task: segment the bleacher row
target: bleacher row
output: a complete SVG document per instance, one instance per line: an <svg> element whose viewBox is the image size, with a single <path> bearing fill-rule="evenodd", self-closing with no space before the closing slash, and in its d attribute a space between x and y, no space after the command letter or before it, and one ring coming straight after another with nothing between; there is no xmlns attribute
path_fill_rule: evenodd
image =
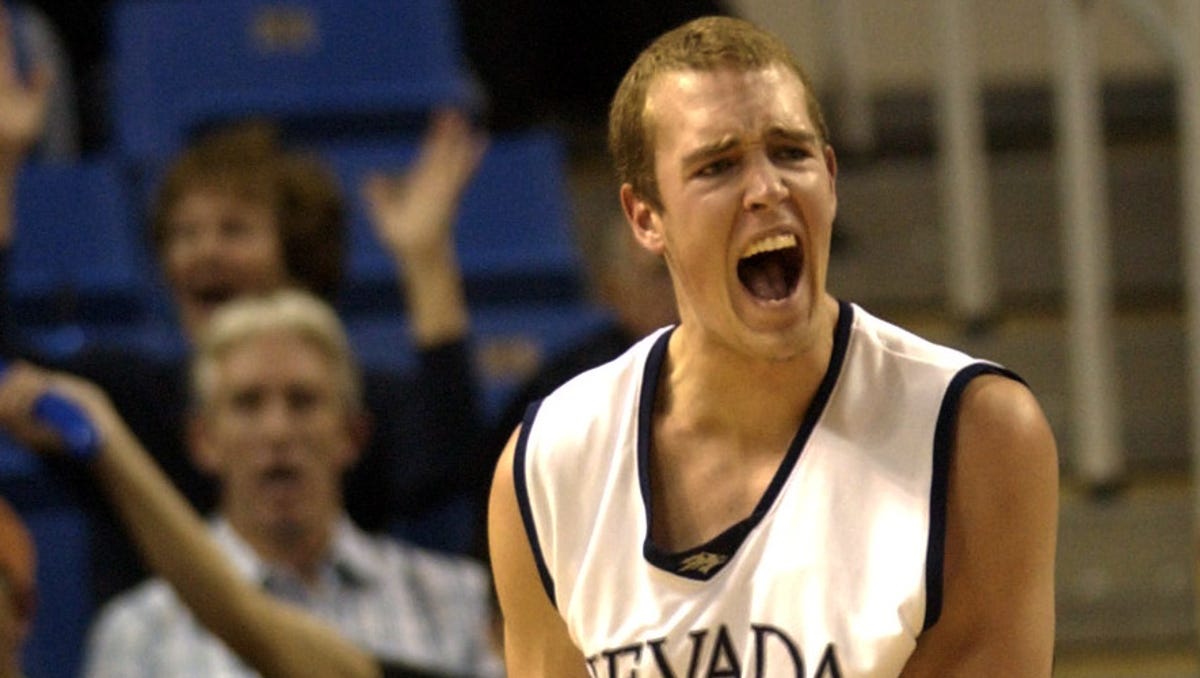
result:
<svg viewBox="0 0 1200 678"><path fill-rule="evenodd" d="M19 338L49 355L63 357L95 343L115 342L144 351L148 359L176 355L185 348L145 236L146 208L156 171L194 133L217 123L252 115L278 121L285 142L320 153L340 180L350 208L346 275L337 305L361 360L374 369L404 369L412 363L411 346L395 345L405 321L393 264L374 237L360 198L361 177L371 170L399 170L413 157L427 112L449 104L478 112L483 102L463 62L453 0L204 0L127 0L111 3L112 148L72 164L26 164L19 177L16 199L17 234L9 254L10 325ZM551 129L532 129L494 137L459 212L456 236L472 316L473 338L488 414L495 414L512 389L539 360L605 321L605 313L587 302L571 221L563 140ZM62 482L45 466L0 437L0 491L30 523L39 552L39 611L25 654L30 678L76 676L90 608L87 590L87 520Z"/></svg>

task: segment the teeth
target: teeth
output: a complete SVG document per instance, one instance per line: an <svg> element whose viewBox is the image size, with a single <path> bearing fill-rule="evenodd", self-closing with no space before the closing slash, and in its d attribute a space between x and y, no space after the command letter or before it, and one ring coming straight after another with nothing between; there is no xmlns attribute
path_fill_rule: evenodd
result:
<svg viewBox="0 0 1200 678"><path fill-rule="evenodd" d="M742 258L753 256L761 253L789 248L797 246L796 237L792 234L782 234L768 237L752 243L748 249L743 253Z"/></svg>

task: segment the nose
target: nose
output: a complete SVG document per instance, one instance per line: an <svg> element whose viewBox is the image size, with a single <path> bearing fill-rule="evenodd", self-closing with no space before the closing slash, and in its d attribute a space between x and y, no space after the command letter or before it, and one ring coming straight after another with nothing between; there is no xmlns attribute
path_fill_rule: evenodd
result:
<svg viewBox="0 0 1200 678"><path fill-rule="evenodd" d="M756 154L747 159L746 166L744 197L744 208L748 211L756 211L777 206L786 198L788 190L780 171L765 154Z"/></svg>
<svg viewBox="0 0 1200 678"><path fill-rule="evenodd" d="M286 439L294 427L293 413L286 402L281 398L270 398L263 406L259 414L259 419L258 423L264 436L274 441Z"/></svg>
<svg viewBox="0 0 1200 678"><path fill-rule="evenodd" d="M209 260L221 260L224 255L224 244L222 236L217 228L204 228L196 235L195 245L196 251L200 257Z"/></svg>
<svg viewBox="0 0 1200 678"><path fill-rule="evenodd" d="M219 238L214 229L204 225L193 224L174 235L168 246L173 256L177 257L182 261L198 261L209 262L220 259L221 249Z"/></svg>

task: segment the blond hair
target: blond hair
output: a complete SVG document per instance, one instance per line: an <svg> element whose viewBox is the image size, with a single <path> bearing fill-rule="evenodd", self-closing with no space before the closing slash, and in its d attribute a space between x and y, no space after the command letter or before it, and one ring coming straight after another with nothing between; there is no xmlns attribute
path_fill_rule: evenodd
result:
<svg viewBox="0 0 1200 678"><path fill-rule="evenodd" d="M337 390L349 413L356 413L362 409L362 387L361 374L353 356L347 335L333 309L326 303L310 293L296 289L283 289L261 296L248 296L236 299L220 307L213 315L198 342L192 364L191 380L193 405L202 408L210 406L216 384L218 366L232 350L255 338L274 332L293 334L310 344L327 357L333 367Z"/></svg>

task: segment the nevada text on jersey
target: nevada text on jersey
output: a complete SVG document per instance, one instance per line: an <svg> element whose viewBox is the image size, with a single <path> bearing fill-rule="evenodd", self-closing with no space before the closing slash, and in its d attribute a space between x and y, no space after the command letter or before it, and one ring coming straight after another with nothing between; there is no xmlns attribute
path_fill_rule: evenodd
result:
<svg viewBox="0 0 1200 678"><path fill-rule="evenodd" d="M720 625L713 634L710 629L692 630L684 642L690 644L690 659L686 666L673 666L667 658L670 653L663 648L671 640L663 638L606 650L587 658L588 671L595 678L645 678L650 675L660 675L666 678L760 678L768 676L794 676L798 678L842 678L835 646L827 643L821 656L814 662L807 663L797 643L782 629L766 625L751 625L751 641L745 653L739 654L726 626ZM657 673L639 673L637 666L646 666L648 660ZM813 666L811 674L805 670L808 666Z"/></svg>

